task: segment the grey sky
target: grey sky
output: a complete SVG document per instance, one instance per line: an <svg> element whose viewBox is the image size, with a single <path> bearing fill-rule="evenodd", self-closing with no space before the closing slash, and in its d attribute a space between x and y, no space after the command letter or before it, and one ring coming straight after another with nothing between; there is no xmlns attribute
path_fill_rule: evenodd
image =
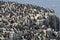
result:
<svg viewBox="0 0 60 40"><path fill-rule="evenodd" d="M55 10L56 15L59 17L60 17L60 0L10 0L8 1L13 1L21 3L26 4L26 3L35 5L40 6L47 8L49 8ZM9 0L4 0L7 1Z"/></svg>

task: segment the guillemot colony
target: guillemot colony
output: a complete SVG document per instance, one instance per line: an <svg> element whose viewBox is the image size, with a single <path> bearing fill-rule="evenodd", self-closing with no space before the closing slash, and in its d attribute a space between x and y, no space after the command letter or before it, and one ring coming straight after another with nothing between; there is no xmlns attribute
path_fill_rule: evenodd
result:
<svg viewBox="0 0 60 40"><path fill-rule="evenodd" d="M59 22L60 22L58 17L55 15L53 14L55 13L54 10L46 9L42 7L38 6L36 6L29 4L22 4L14 2L8 2L0 1L0 40L55 40L53 39L58 40L59 40L59 33L58 35L59 29Z"/></svg>

